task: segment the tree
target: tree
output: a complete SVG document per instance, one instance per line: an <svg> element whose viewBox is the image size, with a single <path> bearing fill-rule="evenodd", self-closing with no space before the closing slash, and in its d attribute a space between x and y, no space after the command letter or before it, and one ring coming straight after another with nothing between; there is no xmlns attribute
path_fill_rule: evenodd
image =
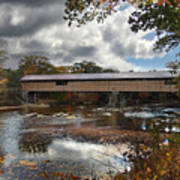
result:
<svg viewBox="0 0 180 180"><path fill-rule="evenodd" d="M112 69L108 68L110 69L104 69L96 64L96 63L84 60L84 61L78 63L74 63L74 65L72 67L72 73L108 73L112 72L110 73L119 72L116 70Z"/></svg>
<svg viewBox="0 0 180 180"><path fill-rule="evenodd" d="M20 89L21 86L20 81L20 80L23 75L21 70L19 69L15 70L7 69L5 71L4 69L4 74L6 75L4 75L8 81L6 87L9 88L15 88Z"/></svg>
<svg viewBox="0 0 180 180"><path fill-rule="evenodd" d="M114 12L114 8L112 7L116 6L119 0L111 0L106 4L105 5L106 0L96 1L98 0L77 0L79 1L73 0L66 0L65 6L66 6L64 19L67 20L68 20L68 24L70 25L74 22L77 22L78 27L79 26L95 19L98 21L96 22L103 22L105 18L113 12Z"/></svg>
<svg viewBox="0 0 180 180"><path fill-rule="evenodd" d="M176 60L175 61L171 61L166 64L166 67L170 69L171 74L176 74L177 72L180 68L180 61Z"/></svg>
<svg viewBox="0 0 180 180"><path fill-rule="evenodd" d="M166 64L166 67L170 69L169 71L172 75L177 74L177 73L180 69L180 61L176 60L175 61L171 61ZM177 90L177 96L180 97L180 74L179 76L174 78L173 80L176 86Z"/></svg>
<svg viewBox="0 0 180 180"><path fill-rule="evenodd" d="M132 13L129 19L129 22L131 26L131 30L135 32L137 32L141 30L145 31L150 30L155 30L158 37L158 41L157 39L154 49L154 50L158 50L160 51L164 50L168 52L176 47L180 44L180 7L179 5L180 1L170 0L168 0L167 3L162 3L166 1L159 1L159 3L155 3L147 4L141 3L136 11Z"/></svg>
<svg viewBox="0 0 180 180"><path fill-rule="evenodd" d="M4 84L8 81L6 80L8 79L4 78L4 72L2 67L4 62L4 61L8 59L7 54L4 50L0 50L0 85Z"/></svg>
<svg viewBox="0 0 180 180"><path fill-rule="evenodd" d="M60 67L56 67L56 70L59 72L57 73L63 74L67 74L71 72L71 66L58 66Z"/></svg>
<svg viewBox="0 0 180 180"><path fill-rule="evenodd" d="M48 58L43 56L32 55L30 56L26 56L22 59L21 59L19 67L20 71L25 75L38 74L54 74L58 73L58 72L54 66L49 62Z"/></svg>
<svg viewBox="0 0 180 180"><path fill-rule="evenodd" d="M119 73L119 71L114 69L108 68L107 69L103 69L103 73Z"/></svg>
<svg viewBox="0 0 180 180"><path fill-rule="evenodd" d="M91 62L84 60L85 61L74 63L74 64L72 68L72 73L100 73L102 72L102 68L101 67L96 65L96 63L92 62Z"/></svg>
<svg viewBox="0 0 180 180"><path fill-rule="evenodd" d="M66 0L65 14L64 19L67 20L69 25L76 23L78 27L85 24L90 21L97 20L97 22L103 22L108 16L117 11L117 10L123 1L130 2L128 3L132 5L136 4L137 10L133 12L129 19L129 22L131 26L132 31L137 32L140 30L145 30L152 29L156 30L157 36L160 38L156 42L154 50L164 50L168 51L178 46L180 42L180 0L156 0L158 1L150 0L138 0L140 1L132 0L77 0Z"/></svg>

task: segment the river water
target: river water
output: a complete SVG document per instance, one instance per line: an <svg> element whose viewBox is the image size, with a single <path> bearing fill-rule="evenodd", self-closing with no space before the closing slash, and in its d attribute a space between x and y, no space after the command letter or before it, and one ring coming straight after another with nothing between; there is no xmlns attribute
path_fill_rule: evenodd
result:
<svg viewBox="0 0 180 180"><path fill-rule="evenodd" d="M152 129L152 124L158 125L162 121L164 124L162 131L167 133L172 132L179 133L180 129L179 125L180 119L180 108L176 107L148 106L137 108L128 108L123 110L119 108L91 107L80 106L75 108L70 113L70 109L65 107L56 109L42 109L35 112L31 111L21 112L16 111L12 112L4 113L0 115L0 179L41 179L60 179L75 175L83 178L88 177L104 177L106 173L111 177L118 172L123 172L130 169L131 165L127 158L122 155L128 151L133 139L124 141L121 136L128 136L128 132L133 137L138 133L143 136Z"/></svg>

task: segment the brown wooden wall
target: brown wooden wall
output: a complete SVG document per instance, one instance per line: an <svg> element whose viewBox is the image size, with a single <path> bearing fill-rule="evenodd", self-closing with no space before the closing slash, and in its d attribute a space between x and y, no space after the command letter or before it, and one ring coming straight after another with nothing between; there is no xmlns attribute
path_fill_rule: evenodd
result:
<svg viewBox="0 0 180 180"><path fill-rule="evenodd" d="M176 90L175 86L173 85L169 85L165 84L165 80L137 80L129 81L131 80L124 81L126 80L120 81L121 80L117 81L69 81L67 85L56 85L56 82L23 82L22 85L23 90L28 92L33 91L41 92L42 91L55 91L53 92L60 91L67 91L86 92L107 92L111 91L130 92L175 92Z"/></svg>

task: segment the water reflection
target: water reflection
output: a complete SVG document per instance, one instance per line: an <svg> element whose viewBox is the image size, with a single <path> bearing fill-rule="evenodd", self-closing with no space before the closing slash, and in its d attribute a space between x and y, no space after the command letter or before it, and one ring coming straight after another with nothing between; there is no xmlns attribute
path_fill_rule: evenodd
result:
<svg viewBox="0 0 180 180"><path fill-rule="evenodd" d="M20 140L19 141L18 145L20 150L23 152L36 153L42 153L47 151L48 144L49 145L52 141L53 140L49 137L48 136L44 136L38 135L34 133L29 133L31 134L23 134Z"/></svg>
<svg viewBox="0 0 180 180"><path fill-rule="evenodd" d="M124 152L128 151L128 145L124 144L118 145L117 146L113 145L99 145L91 143L81 143L70 139L68 140L59 140L57 139L53 141L53 142L48 148L48 152L49 157L51 160L58 159L62 159L67 161L78 162L84 162L84 166L88 166L91 170L92 168L98 172L106 171L109 169L116 171L115 170L123 171L129 166L129 162L125 161L122 155Z"/></svg>
<svg viewBox="0 0 180 180"><path fill-rule="evenodd" d="M14 154L14 156L18 156L19 154L18 142L20 137L19 135L21 126L21 124L23 121L23 117L16 112L11 112L13 113L7 113L2 116L1 117L1 122L3 121L5 127L3 130L3 135L1 135L2 148L4 153L7 154ZM4 165L6 166L10 166L8 165L10 164L12 159L8 156L7 155L4 161Z"/></svg>
<svg viewBox="0 0 180 180"><path fill-rule="evenodd" d="M167 132L173 131L176 132L180 132L179 123L179 108L161 108L158 111L150 108L139 109L138 111L130 110L123 112L119 108L109 109L101 107L99 108L85 108L81 107L74 110L70 116L67 112L59 110L59 111L46 115L37 113L22 114L18 112L12 112L4 114L0 116L0 162L0 171L1 169L5 172L1 177L13 179L21 177L21 179L32 179L32 176L28 176L29 169L23 173L20 171L25 168L24 165L29 165L36 164L36 170L40 173L42 168L49 172L56 172L54 171L67 172L72 172L78 175L92 175L92 173L97 174L101 172L105 172L110 170L115 171L123 171L131 165L122 155L126 151L128 151L128 145L120 143L112 145L113 144L107 144L101 141L102 144L98 144L94 142L79 142L77 138L71 139L63 135L61 130L68 129L76 129L86 127L94 129L103 128L108 128L112 130L111 133L116 136L122 135L120 134L114 134L113 130L121 130L140 131L144 133L152 128L152 124L156 124L157 127L162 122L167 126L163 129ZM9 167L13 172L17 175L12 175ZM104 134L104 136L111 136L111 134Z"/></svg>
<svg viewBox="0 0 180 180"><path fill-rule="evenodd" d="M123 160L122 154L128 148L124 145L120 145L119 149L115 146L109 145L99 145L91 143L80 143L73 140L65 139L53 139L48 136L43 135L38 131L28 132L28 126L33 127L32 124L37 116L27 116L21 115L16 112L11 113L7 113L1 116L1 121L5 127L1 136L1 142L2 153L5 155L3 161L1 168L5 170L3 177L13 179L17 177L26 177L28 171L24 170L25 176L21 171L21 175L19 174L20 170L18 169L26 168L22 166L30 165L36 162L36 164L39 168L43 166L45 160L49 160L56 171L68 172L71 171L78 175L82 174L76 170L79 169L83 169L84 175L91 175L93 170L94 174L100 173L110 169L114 171L118 169L122 171L128 166L128 162ZM84 120L82 120L82 116L80 113L76 116L74 116L73 121L70 117L66 117L67 121L75 127L79 127ZM58 121L59 125L66 120L61 117ZM71 167L74 162L77 167L75 172ZM37 124L43 122L39 119L40 121L33 124L35 129ZM63 162L67 165L59 168L59 164L62 164ZM44 123L44 125L50 124L50 120L46 117L49 123ZM15 170L15 175L10 173ZM76 119L78 123L74 123L74 119ZM42 119L45 120L44 118L42 115ZM23 129L26 128L26 131ZM122 148L122 152L120 150Z"/></svg>
<svg viewBox="0 0 180 180"><path fill-rule="evenodd" d="M147 129L146 126L146 120L143 120L141 127L141 129L145 131Z"/></svg>

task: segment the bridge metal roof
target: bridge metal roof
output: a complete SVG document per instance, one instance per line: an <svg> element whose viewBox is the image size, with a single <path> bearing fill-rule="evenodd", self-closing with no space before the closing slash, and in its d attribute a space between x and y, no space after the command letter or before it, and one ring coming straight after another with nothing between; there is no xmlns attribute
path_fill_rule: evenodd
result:
<svg viewBox="0 0 180 180"><path fill-rule="evenodd" d="M27 75L22 78L21 81L46 81L65 80L104 80L108 79L113 80L122 79L166 79L178 76L179 74L180 76L180 72L176 73L178 74L172 75L170 72L166 71L156 71L152 72L129 72L111 73L97 73L71 74L63 74L45 75Z"/></svg>

